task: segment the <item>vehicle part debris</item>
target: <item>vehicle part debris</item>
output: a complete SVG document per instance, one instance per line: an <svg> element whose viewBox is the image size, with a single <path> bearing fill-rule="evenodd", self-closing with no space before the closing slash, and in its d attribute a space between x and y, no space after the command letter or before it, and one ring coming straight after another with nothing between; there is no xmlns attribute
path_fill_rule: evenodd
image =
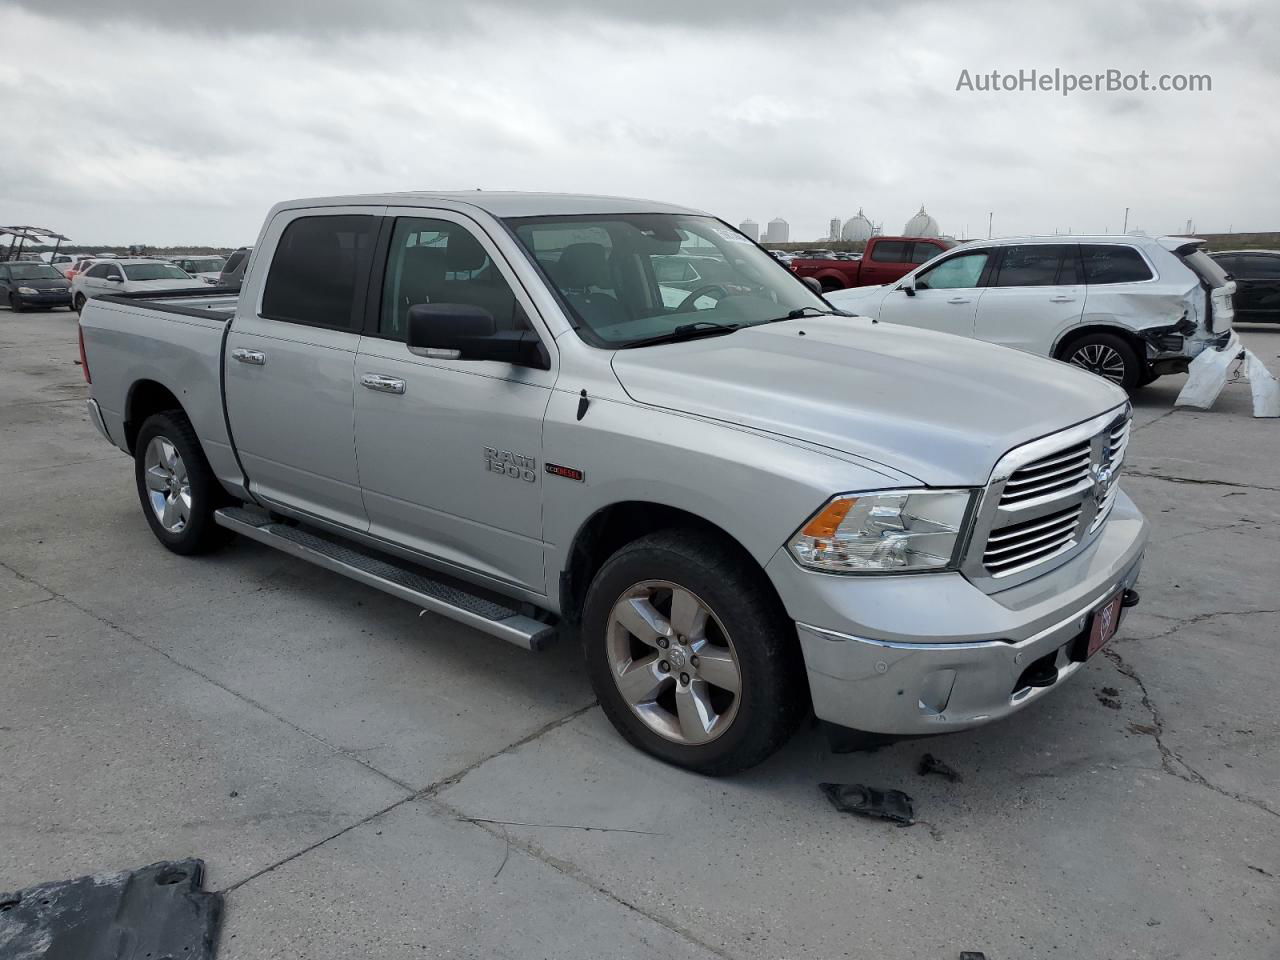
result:
<svg viewBox="0 0 1280 960"><path fill-rule="evenodd" d="M922 776L930 774L937 774L952 782L962 782L963 778L960 773L949 765L927 752L921 758L918 765L917 772Z"/></svg>
<svg viewBox="0 0 1280 960"><path fill-rule="evenodd" d="M908 826L915 822L912 798L901 791L876 789L859 784L844 784L822 783L818 786L833 805L840 811L869 817L886 819Z"/></svg>
<svg viewBox="0 0 1280 960"><path fill-rule="evenodd" d="M139 960L172 957L187 960L214 960L223 905L223 895L202 890L204 862L195 859L159 862L137 870L88 876L37 885L14 893L0 893L0 942L5 957L30 957L45 960Z"/></svg>
<svg viewBox="0 0 1280 960"><path fill-rule="evenodd" d="M1206 410L1211 409L1225 385L1233 365L1242 361L1242 372L1250 382L1254 418L1269 418L1280 417L1280 384L1258 357L1243 346L1237 334L1233 331L1225 345L1219 349L1206 349L1189 364L1188 379L1175 401L1175 406L1189 406Z"/></svg>
<svg viewBox="0 0 1280 960"><path fill-rule="evenodd" d="M959 960L986 960L986 956L983 952L965 951L961 951Z"/></svg>

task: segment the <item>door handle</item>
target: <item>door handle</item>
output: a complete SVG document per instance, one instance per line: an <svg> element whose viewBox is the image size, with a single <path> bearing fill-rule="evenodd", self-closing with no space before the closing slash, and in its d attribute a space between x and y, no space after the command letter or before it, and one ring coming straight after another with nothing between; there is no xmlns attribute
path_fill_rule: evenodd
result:
<svg viewBox="0 0 1280 960"><path fill-rule="evenodd" d="M972 301L970 298L962 297L951 297L947 302L951 304L966 304Z"/></svg>
<svg viewBox="0 0 1280 960"><path fill-rule="evenodd" d="M242 363L254 365L265 365L266 357L263 352L241 348L234 348L231 353L232 358Z"/></svg>
<svg viewBox="0 0 1280 960"><path fill-rule="evenodd" d="M1050 298L1050 302L1059 303L1074 302L1075 297L1058 295Z"/></svg>
<svg viewBox="0 0 1280 960"><path fill-rule="evenodd" d="M404 394L406 390L406 382L401 379L374 373L367 373L361 376L361 384L365 387L375 391L399 395Z"/></svg>

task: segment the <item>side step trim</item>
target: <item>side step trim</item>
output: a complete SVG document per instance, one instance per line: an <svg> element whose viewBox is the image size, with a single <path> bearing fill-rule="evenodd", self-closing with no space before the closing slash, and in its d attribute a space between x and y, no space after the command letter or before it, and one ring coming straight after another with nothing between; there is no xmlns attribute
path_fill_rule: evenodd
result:
<svg viewBox="0 0 1280 960"><path fill-rule="evenodd" d="M295 557L309 562L531 651L545 650L555 636L556 628L496 602L477 595L351 545L322 537L302 528L275 522L260 510L230 507L214 511L218 525Z"/></svg>

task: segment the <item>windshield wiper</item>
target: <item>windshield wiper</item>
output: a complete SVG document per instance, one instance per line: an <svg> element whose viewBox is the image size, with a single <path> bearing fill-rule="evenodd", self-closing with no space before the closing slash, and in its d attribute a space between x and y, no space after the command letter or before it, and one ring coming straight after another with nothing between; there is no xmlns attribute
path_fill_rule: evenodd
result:
<svg viewBox="0 0 1280 960"><path fill-rule="evenodd" d="M712 321L699 320L677 326L668 333L642 339L625 345L625 348L680 342L712 336L718 336L730 334L740 329L740 324L724 324Z"/></svg>
<svg viewBox="0 0 1280 960"><path fill-rule="evenodd" d="M765 322L770 323L774 323L803 318L809 316L821 316L844 315L842 311L827 311L812 307L804 307L791 310L784 316L773 318Z"/></svg>

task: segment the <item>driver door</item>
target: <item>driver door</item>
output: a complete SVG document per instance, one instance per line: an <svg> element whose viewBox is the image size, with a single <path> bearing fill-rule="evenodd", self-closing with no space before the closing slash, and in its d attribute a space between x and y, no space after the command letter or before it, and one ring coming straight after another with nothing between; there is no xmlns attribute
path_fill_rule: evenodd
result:
<svg viewBox="0 0 1280 960"><path fill-rule="evenodd" d="M879 320L969 337L974 337L979 301L984 293L991 250L969 250L952 255L913 275L915 286L915 296L909 294L904 283L899 283L884 296L879 315Z"/></svg>

